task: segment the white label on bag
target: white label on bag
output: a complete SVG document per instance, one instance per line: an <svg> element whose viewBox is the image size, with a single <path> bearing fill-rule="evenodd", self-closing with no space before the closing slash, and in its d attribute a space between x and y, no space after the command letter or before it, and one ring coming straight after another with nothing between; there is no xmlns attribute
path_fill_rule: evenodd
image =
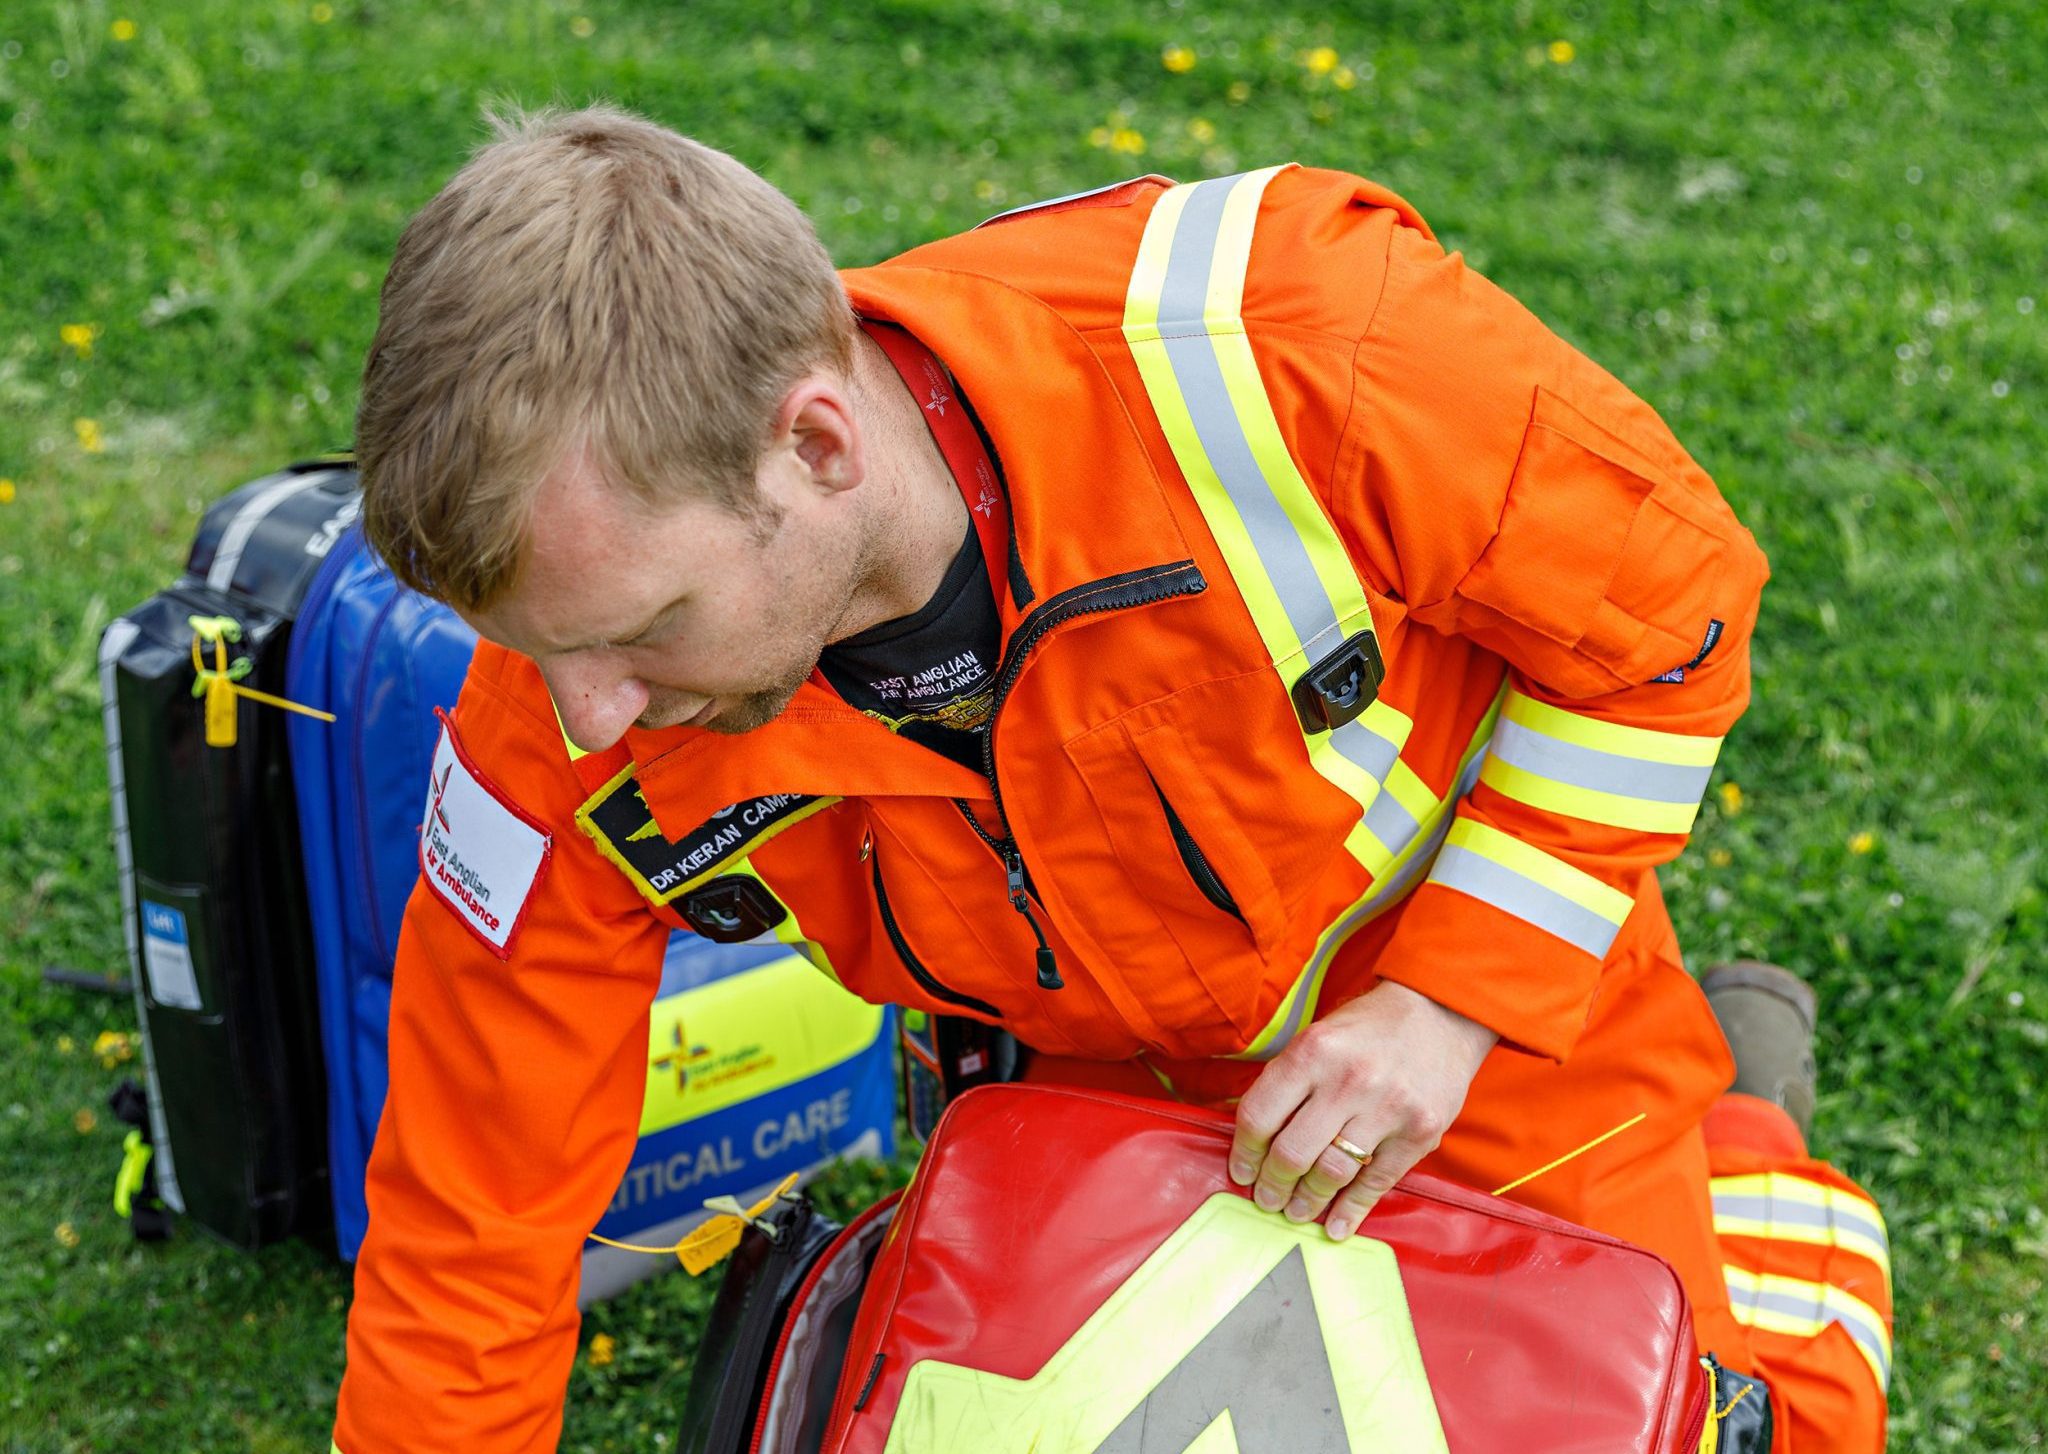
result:
<svg viewBox="0 0 2048 1454"><path fill-rule="evenodd" d="M183 911L145 898L142 902L143 958L151 998L160 1006L198 1011L201 1005L191 953L187 923Z"/></svg>
<svg viewBox="0 0 2048 1454"><path fill-rule="evenodd" d="M426 885L498 958L509 958L510 943L551 854L551 835L480 776L469 763L446 716L435 754L420 835L420 864Z"/></svg>

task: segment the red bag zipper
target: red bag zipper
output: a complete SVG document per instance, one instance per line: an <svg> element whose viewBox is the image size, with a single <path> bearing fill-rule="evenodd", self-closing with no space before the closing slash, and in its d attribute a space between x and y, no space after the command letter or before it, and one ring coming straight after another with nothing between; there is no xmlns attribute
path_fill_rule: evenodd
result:
<svg viewBox="0 0 2048 1454"><path fill-rule="evenodd" d="M897 1204L902 1194L900 1190L890 1194L855 1217L816 1261L793 1297L769 1365L762 1401L757 1411L747 1454L760 1454L769 1408L775 1396L777 1381L800 1310L815 1290L815 1286L832 1262L836 1253L882 1213Z"/></svg>
<svg viewBox="0 0 2048 1454"><path fill-rule="evenodd" d="M1682 1427L1686 1433L1671 1454L1698 1454L1708 1420L1712 1412L1712 1381L1703 1367L1695 1363L1698 1377L1690 1411Z"/></svg>

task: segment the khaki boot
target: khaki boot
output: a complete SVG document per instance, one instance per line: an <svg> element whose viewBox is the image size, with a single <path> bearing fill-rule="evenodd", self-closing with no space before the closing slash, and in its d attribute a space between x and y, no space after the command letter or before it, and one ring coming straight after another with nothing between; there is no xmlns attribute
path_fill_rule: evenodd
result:
<svg viewBox="0 0 2048 1454"><path fill-rule="evenodd" d="M1803 1136L1809 1132L1815 1101L1816 1067L1813 1048L1817 1001L1812 987L1788 969L1758 961L1740 961L1708 968L1699 983L1720 1024L1736 1062L1736 1079L1730 1090L1753 1095L1782 1107L1792 1118Z"/></svg>

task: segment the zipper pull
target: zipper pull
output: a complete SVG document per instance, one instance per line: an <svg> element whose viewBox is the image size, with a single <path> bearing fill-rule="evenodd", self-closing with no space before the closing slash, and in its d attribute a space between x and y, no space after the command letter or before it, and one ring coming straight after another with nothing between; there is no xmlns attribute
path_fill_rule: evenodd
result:
<svg viewBox="0 0 2048 1454"><path fill-rule="evenodd" d="M1031 911L1024 883L1023 862L1020 853L1011 844L1003 849L1010 903L1025 919L1037 940L1036 961L1037 984L1041 990L1054 991L1062 989L1064 984L1057 967L1056 957Z"/></svg>

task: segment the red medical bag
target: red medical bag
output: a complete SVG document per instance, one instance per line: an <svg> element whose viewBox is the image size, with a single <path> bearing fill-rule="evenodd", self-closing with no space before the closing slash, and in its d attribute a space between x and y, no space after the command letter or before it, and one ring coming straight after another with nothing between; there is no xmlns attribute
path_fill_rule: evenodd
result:
<svg viewBox="0 0 2048 1454"><path fill-rule="evenodd" d="M1712 1446L1713 1376L1696 1352L1687 1299L1671 1267L1646 1250L1436 1179L1409 1176L1345 1243L1257 1208L1225 1173L1232 1125L1221 1115L1093 1091L1007 1084L969 1091L949 1108L880 1245L852 1331L822 1447L829 1454L1242 1454L1380 1454L1689 1454Z"/></svg>

